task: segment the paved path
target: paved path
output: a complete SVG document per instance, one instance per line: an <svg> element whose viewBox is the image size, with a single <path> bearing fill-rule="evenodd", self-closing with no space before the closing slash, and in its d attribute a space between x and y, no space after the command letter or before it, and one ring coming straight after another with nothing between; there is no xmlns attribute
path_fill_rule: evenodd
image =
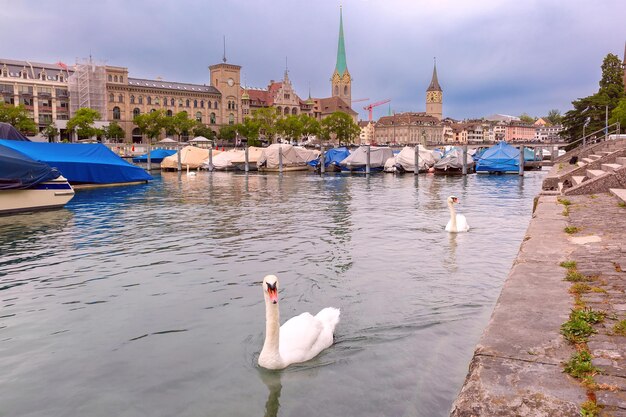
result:
<svg viewBox="0 0 626 417"><path fill-rule="evenodd" d="M598 287L605 292L588 292L582 295L582 301L594 310L607 312L607 319L601 324L594 326L598 333L590 337L588 344L589 350L593 357L592 364L601 370L601 374L595 375L594 380L599 384L606 384L607 390L596 390L597 403L605 406L602 415L620 417L626 417L626 336L621 336L614 333L614 327L618 320L626 320L626 208L619 206L617 198L608 194L573 196L567 198L573 203L569 210L569 224L577 227L581 230L572 236L580 237L597 236L601 241L577 246L569 257L576 261L578 271L586 276L597 277L589 286Z"/></svg>
<svg viewBox="0 0 626 417"><path fill-rule="evenodd" d="M564 205L558 203L556 196L541 196L516 260L506 281L489 323L477 347L464 385L451 411L453 417L505 416L581 416L581 405L595 396L597 403L604 406L601 416L626 417L626 337L613 334L613 327L617 321L626 319L626 273L619 271L626 270L626 208L618 207L618 199L608 194L570 197L569 216L563 216ZM597 290L582 294L582 300L595 310L605 311L608 316L604 323L595 325L598 333L590 337L588 346L594 358L592 363L603 371L593 379L602 389L590 389L563 372L563 365L575 352L574 346L561 337L560 326L567 321L575 299L568 291L572 284L564 280L566 270L558 265L565 260L576 260L579 273L597 277L592 284ZM576 226L581 230L571 236L564 232L565 226Z"/></svg>

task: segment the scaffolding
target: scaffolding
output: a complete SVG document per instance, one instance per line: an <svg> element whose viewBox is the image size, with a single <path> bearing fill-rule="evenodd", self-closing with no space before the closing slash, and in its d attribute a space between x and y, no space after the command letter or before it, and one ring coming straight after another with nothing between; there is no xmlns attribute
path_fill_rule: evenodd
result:
<svg viewBox="0 0 626 417"><path fill-rule="evenodd" d="M68 79L70 98L70 117L73 117L78 109L83 108L90 108L98 111L101 115L102 120L106 119L107 112L106 103L106 72L104 64L95 64L91 57L87 60L76 63L74 72Z"/></svg>

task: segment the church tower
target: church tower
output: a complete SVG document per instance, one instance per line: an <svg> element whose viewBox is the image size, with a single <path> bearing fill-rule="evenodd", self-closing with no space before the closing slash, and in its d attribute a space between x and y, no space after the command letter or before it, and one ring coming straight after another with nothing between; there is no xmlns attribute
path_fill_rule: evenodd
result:
<svg viewBox="0 0 626 417"><path fill-rule="evenodd" d="M442 103L443 101L442 90L438 82L436 67L436 63L435 61L431 82L426 92L426 114L437 118L442 121Z"/></svg>
<svg viewBox="0 0 626 417"><path fill-rule="evenodd" d="M331 96L341 98L351 108L351 77L347 68L343 30L342 15L342 10L340 6L340 20L339 35L336 66L331 79L331 83L332 89Z"/></svg>

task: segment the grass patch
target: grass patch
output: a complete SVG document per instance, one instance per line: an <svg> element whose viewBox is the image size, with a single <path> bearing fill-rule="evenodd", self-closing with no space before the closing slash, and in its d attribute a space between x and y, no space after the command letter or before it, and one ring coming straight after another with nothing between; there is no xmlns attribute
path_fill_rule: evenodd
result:
<svg viewBox="0 0 626 417"><path fill-rule="evenodd" d="M564 208L561 214L566 217L569 216L569 211L567 207L565 208Z"/></svg>
<svg viewBox="0 0 626 417"><path fill-rule="evenodd" d="M562 198L557 198L557 201L561 204L562 204L567 207L568 206L570 206L572 204L570 200Z"/></svg>
<svg viewBox="0 0 626 417"><path fill-rule="evenodd" d="M622 202L624 201L618 203L618 207L625 208L626 208L626 202Z"/></svg>
<svg viewBox="0 0 626 417"><path fill-rule="evenodd" d="M606 293L608 292L604 289L603 288L594 286L595 287L591 287L591 292L598 293Z"/></svg>
<svg viewBox="0 0 626 417"><path fill-rule="evenodd" d="M592 194L588 196L590 197L588 198L592 199L596 199L598 197L594 194Z"/></svg>
<svg viewBox="0 0 626 417"><path fill-rule="evenodd" d="M569 342L576 344L585 342L590 335L596 332L591 325L602 322L607 314L595 311L589 308L574 309L570 314L570 319L561 325L561 333Z"/></svg>
<svg viewBox="0 0 626 417"><path fill-rule="evenodd" d="M571 268L572 269L568 269L568 271L566 275L565 280L571 282L587 282L591 281L589 278L579 272L575 269Z"/></svg>
<svg viewBox="0 0 626 417"><path fill-rule="evenodd" d="M575 295L575 296L579 296L585 293L587 293L591 291L591 286L583 282L578 282L573 284L570 288L569 292Z"/></svg>
<svg viewBox="0 0 626 417"><path fill-rule="evenodd" d="M573 355L569 361L565 363L564 371L570 375L575 378L584 379L589 379L597 372L597 368L594 367L591 362L592 358L589 352L584 350Z"/></svg>
<svg viewBox="0 0 626 417"><path fill-rule="evenodd" d="M615 334L623 336L626 336L626 320L621 320L615 324L613 330Z"/></svg>
<svg viewBox="0 0 626 417"><path fill-rule="evenodd" d="M568 226L564 228L564 231L569 234L573 234L578 232L581 230L577 227L573 226Z"/></svg>
<svg viewBox="0 0 626 417"><path fill-rule="evenodd" d="M576 268L577 264L576 261L571 261L567 260L569 261L564 261L560 263L560 266L564 268L571 269Z"/></svg>
<svg viewBox="0 0 626 417"><path fill-rule="evenodd" d="M580 409L581 417L596 417L600 416L600 413L603 407L599 405L594 401L590 400L588 400L581 405L581 411Z"/></svg>

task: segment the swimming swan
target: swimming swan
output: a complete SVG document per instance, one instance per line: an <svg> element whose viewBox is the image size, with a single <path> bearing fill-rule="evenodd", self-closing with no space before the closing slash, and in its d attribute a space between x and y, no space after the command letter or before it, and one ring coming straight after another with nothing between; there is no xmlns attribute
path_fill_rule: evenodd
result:
<svg viewBox="0 0 626 417"><path fill-rule="evenodd" d="M278 278L273 275L266 275L262 283L266 313L266 332L264 344L257 363L262 367L269 369L282 369L294 363L305 362L315 357L323 350L332 345L334 329L339 321L340 309L330 307L322 309L315 317L306 312L292 318L279 327L278 284Z"/></svg>
<svg viewBox="0 0 626 417"><path fill-rule="evenodd" d="M456 233L459 232L465 232L469 231L470 227L467 223L465 216L460 214L456 214L453 204L458 202L458 198L454 196L447 197L447 204L449 208L450 212L451 218L447 224L445 230L448 232Z"/></svg>
<svg viewBox="0 0 626 417"><path fill-rule="evenodd" d="M189 166L188 164L187 167L187 171L186 175L189 176L195 176L197 175L196 172L192 171L190 173Z"/></svg>

